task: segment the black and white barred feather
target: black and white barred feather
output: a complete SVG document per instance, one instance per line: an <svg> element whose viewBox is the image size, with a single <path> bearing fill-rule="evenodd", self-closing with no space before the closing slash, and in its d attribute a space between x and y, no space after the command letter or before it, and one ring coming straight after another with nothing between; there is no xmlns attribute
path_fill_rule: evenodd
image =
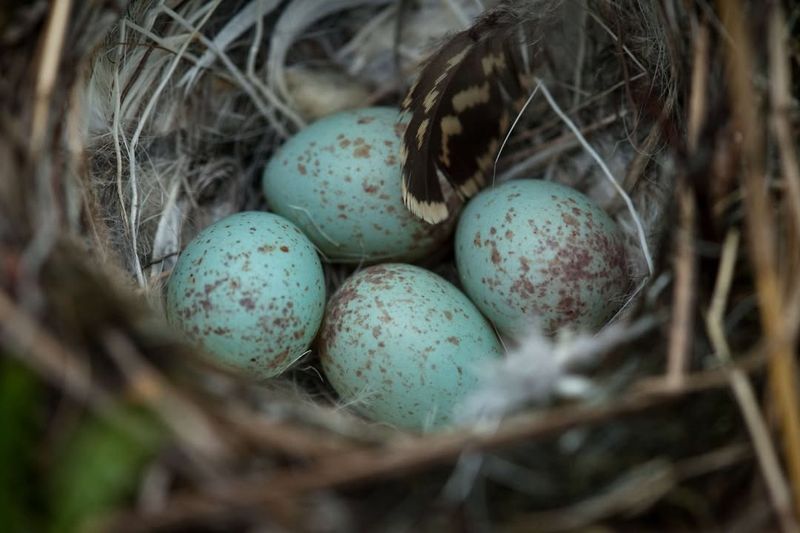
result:
<svg viewBox="0 0 800 533"><path fill-rule="evenodd" d="M403 201L410 211L430 224L446 220L450 214L446 200L448 188L462 199L471 197L484 187L502 142L508 132L514 111L518 110L526 95L536 57L536 18L523 17L507 2L483 15L468 29L452 36L432 55L402 103L403 118L409 121L404 137L401 157Z"/></svg>

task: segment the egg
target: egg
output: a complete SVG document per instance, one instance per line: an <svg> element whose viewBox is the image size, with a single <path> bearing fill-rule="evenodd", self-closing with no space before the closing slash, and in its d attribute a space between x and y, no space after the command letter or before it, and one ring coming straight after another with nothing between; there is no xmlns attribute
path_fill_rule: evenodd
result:
<svg viewBox="0 0 800 533"><path fill-rule="evenodd" d="M614 221L585 195L560 184L539 180L516 180L483 191L467 205L457 226L455 240L456 265L463 288L473 301L501 332L513 338L523 337L533 324L551 333L563 327L584 330L600 327L621 305L629 289L630 281L622 236Z"/></svg>
<svg viewBox="0 0 800 533"><path fill-rule="evenodd" d="M273 211L289 219L304 231L329 261L347 263L369 263L381 261L413 261L429 254L444 241L452 230L453 222L430 225L412 216L402 203L401 191L400 149L403 127L398 125L399 111L392 108L376 107L338 113L313 123L286 141L271 159L264 171L262 185L268 203Z"/></svg>
<svg viewBox="0 0 800 533"><path fill-rule="evenodd" d="M278 375L304 354L318 331L323 316L325 301L325 282L321 262L312 244L298 228L278 215L264 212L242 212L225 218L205 228L189 243L181 254L168 282L165 306L168 320L184 332L188 339L202 347L219 365L254 379L268 378Z"/></svg>
<svg viewBox="0 0 800 533"><path fill-rule="evenodd" d="M407 429L425 430L443 427L449 423L455 407L477 384L479 363L500 357L502 348L491 326L464 294L438 275L418 267L405 264L382 264L364 269L347 280L336 292L328 304L319 340L321 365L326 376L345 404L350 405L369 418Z"/></svg>

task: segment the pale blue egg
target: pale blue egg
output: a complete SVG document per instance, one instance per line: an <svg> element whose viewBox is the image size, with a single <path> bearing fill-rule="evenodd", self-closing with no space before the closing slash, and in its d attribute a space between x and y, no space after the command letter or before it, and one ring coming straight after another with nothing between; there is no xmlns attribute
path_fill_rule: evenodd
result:
<svg viewBox="0 0 800 533"><path fill-rule="evenodd" d="M504 352L491 326L464 294L438 275L418 267L404 264L383 264L364 269L350 278L341 286L328 303L319 342L321 363L326 376L345 404L350 405L369 418L405 428L419 430L439 428L450 422L454 409L477 384L480 364L498 358Z"/></svg>
<svg viewBox="0 0 800 533"><path fill-rule="evenodd" d="M549 333L567 325L573 329L593 329L603 324L623 303L631 284L621 232L612 219L586 196L566 186L543 180L516 180L485 190L468 203L458 224L455 240L456 263L465 292L501 332L516 338L524 336L534 322Z"/></svg>
<svg viewBox="0 0 800 533"><path fill-rule="evenodd" d="M295 223L306 233L325 257L334 262L352 263L386 261L412 261L431 253L446 239L452 229L452 222L430 225L412 216L402 203L401 191L400 151L402 128L397 125L399 114L397 109L377 107L338 113L311 124L284 143L265 168L262 185L270 209Z"/></svg>
<svg viewBox="0 0 800 533"><path fill-rule="evenodd" d="M305 353L319 329L325 306L325 282L321 263L312 244L298 228L278 215L264 212L242 212L223 219L204 229L185 247L167 284L166 310L169 321L181 329L189 339L203 348L219 365L256 379L275 376L285 370Z"/></svg>

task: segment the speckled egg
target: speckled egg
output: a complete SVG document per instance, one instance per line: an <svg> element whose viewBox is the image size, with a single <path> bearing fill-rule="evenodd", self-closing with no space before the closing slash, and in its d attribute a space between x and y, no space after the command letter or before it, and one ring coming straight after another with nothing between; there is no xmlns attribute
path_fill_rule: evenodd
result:
<svg viewBox="0 0 800 533"><path fill-rule="evenodd" d="M456 263L464 290L501 332L516 338L523 336L533 323L551 333L565 326L575 329L593 329L603 324L623 303L630 284L625 251L620 231L612 219L586 196L566 186L542 180L516 180L483 191L466 206L456 230Z"/></svg>
<svg viewBox="0 0 800 533"><path fill-rule="evenodd" d="M383 264L364 269L347 280L334 295L328 304L320 336L320 356L324 373L345 404L350 405L369 418L409 429L424 430L442 427L450 421L454 408L476 385L478 363L501 356L502 349L491 326L464 294L438 275L418 267L404 264Z"/></svg>
<svg viewBox="0 0 800 533"><path fill-rule="evenodd" d="M243 212L225 218L204 229L185 247L167 284L166 309L168 319L224 367L256 379L272 377L284 371L306 351L320 326L325 306L325 285L322 266L313 245L292 223L274 214L262 212Z"/></svg>
<svg viewBox="0 0 800 533"><path fill-rule="evenodd" d="M453 223L430 225L413 217L403 205L401 193L400 149L402 128L397 126L399 114L397 109L377 107L338 113L315 122L291 138L278 150L265 169L262 182L264 192L271 209L298 225L329 261L351 263L386 261L412 261L428 254L447 237L452 228Z"/></svg>

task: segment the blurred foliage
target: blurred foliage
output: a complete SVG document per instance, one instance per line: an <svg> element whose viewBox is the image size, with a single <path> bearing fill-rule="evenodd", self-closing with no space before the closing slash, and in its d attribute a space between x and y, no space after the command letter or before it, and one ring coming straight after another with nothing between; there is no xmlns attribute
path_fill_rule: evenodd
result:
<svg viewBox="0 0 800 533"><path fill-rule="evenodd" d="M130 405L121 405L104 418L89 417L72 433L55 455L48 483L52 514L50 532L57 533L90 530L93 523L105 513L134 494L146 463L153 458L162 443L163 431L151 413Z"/></svg>
<svg viewBox="0 0 800 533"><path fill-rule="evenodd" d="M0 530L4 533L27 533L47 531L58 533L88 531L102 519L103 514L128 502L135 493L147 462L153 459L164 441L164 431L151 412L130 404L119 404L102 417L86 412L64 433L55 435L52 427L48 428L49 407L47 391L36 375L12 358L0 356L0 505Z"/></svg>
<svg viewBox="0 0 800 533"><path fill-rule="evenodd" d="M0 523L3 531L10 533L40 531L43 504L38 488L35 462L44 421L44 414L42 401L44 391L35 376L23 366L8 357L0 357L0 430L3 434L0 438Z"/></svg>

